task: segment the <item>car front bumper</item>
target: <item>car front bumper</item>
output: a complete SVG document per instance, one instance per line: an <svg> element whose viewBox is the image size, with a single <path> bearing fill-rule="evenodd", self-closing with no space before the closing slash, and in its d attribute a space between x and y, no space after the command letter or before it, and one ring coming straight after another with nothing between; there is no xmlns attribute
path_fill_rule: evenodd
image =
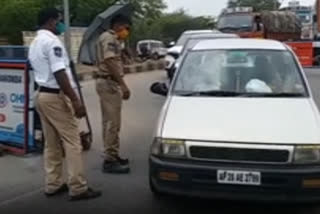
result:
<svg viewBox="0 0 320 214"><path fill-rule="evenodd" d="M313 202L320 201L320 166L269 166L219 163L214 163L185 160L162 159L152 156L150 158L150 181L152 186L157 192L178 195L196 197L211 198L233 200L260 201L299 202ZM219 184L217 180L217 170L257 171L261 172L261 186L256 186L234 185ZM176 175L173 180L161 177L161 173L166 173L170 175ZM308 182L308 187L304 186L306 181Z"/></svg>

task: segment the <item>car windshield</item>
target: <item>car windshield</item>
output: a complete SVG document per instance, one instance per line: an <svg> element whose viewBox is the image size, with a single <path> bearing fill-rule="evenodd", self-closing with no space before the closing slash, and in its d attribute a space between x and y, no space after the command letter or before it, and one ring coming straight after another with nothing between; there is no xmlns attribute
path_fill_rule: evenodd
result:
<svg viewBox="0 0 320 214"><path fill-rule="evenodd" d="M184 34L178 39L178 40L176 44L176 46L184 46L187 41L190 37L192 35Z"/></svg>
<svg viewBox="0 0 320 214"><path fill-rule="evenodd" d="M200 34L198 35L208 34L212 34L212 32L203 32L201 33L192 33L182 34L182 35L178 40L176 44L176 46L184 46L186 43L191 37Z"/></svg>
<svg viewBox="0 0 320 214"><path fill-rule="evenodd" d="M253 26L253 16L249 15L227 15L229 16L224 16L219 19L218 25L218 29L221 30L236 30L244 28L245 29L250 28L250 30Z"/></svg>
<svg viewBox="0 0 320 214"><path fill-rule="evenodd" d="M151 47L152 49L159 48L161 47L161 43L153 42L152 44L151 42Z"/></svg>
<svg viewBox="0 0 320 214"><path fill-rule="evenodd" d="M307 24L311 22L311 14L307 13L297 13L297 14L300 19L302 23L306 23Z"/></svg>
<svg viewBox="0 0 320 214"><path fill-rule="evenodd" d="M191 38L187 40L186 44L185 44L181 53L183 53L180 55L184 55L186 52L186 51L194 47L199 41L208 40L220 39L225 38L232 38L232 36L228 37L207 37L195 38Z"/></svg>
<svg viewBox="0 0 320 214"><path fill-rule="evenodd" d="M290 97L295 96L300 97L304 97L308 95L301 73L293 56L289 51L263 50L211 50L209 51L193 51L188 53L182 64L173 87L173 94L185 96L251 96Z"/></svg>
<svg viewBox="0 0 320 214"><path fill-rule="evenodd" d="M140 43L138 46L140 50L148 49L148 43Z"/></svg>

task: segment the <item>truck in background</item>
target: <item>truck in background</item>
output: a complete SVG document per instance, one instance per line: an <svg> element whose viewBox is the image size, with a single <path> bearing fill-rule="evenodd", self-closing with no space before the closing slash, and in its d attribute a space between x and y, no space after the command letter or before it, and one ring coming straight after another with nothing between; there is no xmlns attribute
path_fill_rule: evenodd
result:
<svg viewBox="0 0 320 214"><path fill-rule="evenodd" d="M282 41L290 41L299 40L301 35L301 23L299 19L293 12L287 11L267 11L259 13L254 12L252 8L247 7L245 8L231 8L225 9L219 18L218 25L218 30L224 33L236 33L242 38L259 38L272 39Z"/></svg>
<svg viewBox="0 0 320 214"><path fill-rule="evenodd" d="M296 1L287 7L284 6L277 11L264 11L260 13L254 12L253 8L232 8L224 9L218 20L218 30L225 33L236 33L243 38L260 38L277 40L284 42L294 50L303 66L311 66L320 64L320 44L318 41L319 24L320 24L318 13L319 15L319 0L317 0L315 6L308 9L305 7L300 7ZM309 27L308 33L303 33L303 32L308 25ZM312 21L307 23L307 20L312 19ZM305 19L303 22L303 16Z"/></svg>
<svg viewBox="0 0 320 214"><path fill-rule="evenodd" d="M289 11L293 12L298 16L300 20L302 25L301 31L301 39L304 40L314 40L315 38L315 29L316 19L314 19L314 15L316 14L315 6L316 0L284 0L281 4L279 10L282 11Z"/></svg>

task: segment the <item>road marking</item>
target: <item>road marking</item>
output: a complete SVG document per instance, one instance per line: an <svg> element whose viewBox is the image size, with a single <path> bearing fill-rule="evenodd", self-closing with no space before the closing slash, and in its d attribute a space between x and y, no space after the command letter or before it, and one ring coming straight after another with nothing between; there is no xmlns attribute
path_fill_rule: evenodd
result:
<svg viewBox="0 0 320 214"><path fill-rule="evenodd" d="M27 193L25 194L20 195L11 199L10 199L0 202L0 207L3 206L7 205L13 202L15 202L21 199L26 198L35 194L37 194L43 191L43 188L41 188Z"/></svg>

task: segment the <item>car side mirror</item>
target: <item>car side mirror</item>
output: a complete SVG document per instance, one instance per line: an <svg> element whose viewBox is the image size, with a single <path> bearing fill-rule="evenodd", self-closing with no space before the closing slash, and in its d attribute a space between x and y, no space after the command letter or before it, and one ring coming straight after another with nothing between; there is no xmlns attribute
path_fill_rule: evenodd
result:
<svg viewBox="0 0 320 214"><path fill-rule="evenodd" d="M168 48L170 48L174 46L175 46L176 43L173 41L171 41L168 46Z"/></svg>
<svg viewBox="0 0 320 214"><path fill-rule="evenodd" d="M168 88L165 83L155 82L157 83L153 83L150 88L150 91L155 94L163 96L167 96L168 92Z"/></svg>
<svg viewBox="0 0 320 214"><path fill-rule="evenodd" d="M176 60L180 57L180 53L179 53L175 51L171 51L171 52L166 53L171 56Z"/></svg>

